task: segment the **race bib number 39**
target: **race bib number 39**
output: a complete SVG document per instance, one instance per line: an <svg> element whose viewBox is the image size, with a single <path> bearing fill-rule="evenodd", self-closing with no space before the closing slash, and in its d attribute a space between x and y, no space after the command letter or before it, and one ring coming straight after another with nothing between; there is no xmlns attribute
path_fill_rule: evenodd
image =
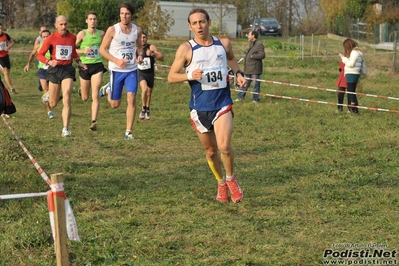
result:
<svg viewBox="0 0 399 266"><path fill-rule="evenodd" d="M56 52L55 57L56 55L56 60L71 60L72 52L72 46L56 45Z"/></svg>

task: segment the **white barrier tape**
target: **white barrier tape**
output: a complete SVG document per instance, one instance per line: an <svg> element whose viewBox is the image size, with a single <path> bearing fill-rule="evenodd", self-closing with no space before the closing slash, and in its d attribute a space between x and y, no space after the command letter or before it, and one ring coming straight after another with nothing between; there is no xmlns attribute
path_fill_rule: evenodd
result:
<svg viewBox="0 0 399 266"><path fill-rule="evenodd" d="M28 193L16 194L0 195L0 200L11 199L26 198L31 197L46 196L47 194L47 192L40 192L38 193Z"/></svg>
<svg viewBox="0 0 399 266"><path fill-rule="evenodd" d="M70 204L68 199L65 200L66 221L68 238L71 240L78 241L80 241L80 238L78 234L78 230L76 220L74 216L73 211Z"/></svg>

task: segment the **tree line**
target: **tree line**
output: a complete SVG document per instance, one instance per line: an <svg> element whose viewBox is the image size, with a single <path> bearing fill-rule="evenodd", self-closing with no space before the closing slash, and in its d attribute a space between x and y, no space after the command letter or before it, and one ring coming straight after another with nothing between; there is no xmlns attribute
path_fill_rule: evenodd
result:
<svg viewBox="0 0 399 266"><path fill-rule="evenodd" d="M120 21L119 14L119 5L127 0L60 0L56 1L52 0L0 0L0 20L4 27L10 29L27 29L38 28L43 25L49 27L53 26L57 15L65 15L68 19L68 28L75 33L82 29L87 27L85 20L85 16L88 11L96 11L98 18L97 28L105 30L110 26ZM171 15L163 11L156 5L159 1L133 0L127 1L133 4L136 10L134 21L146 31L150 32L152 38L162 38L174 23Z"/></svg>
<svg viewBox="0 0 399 266"><path fill-rule="evenodd" d="M281 23L283 34L287 36L302 34L323 34L330 32L348 36L353 19L359 19L367 23L371 29L378 23L389 23L395 26L399 21L399 1L395 0L188 0L175 2L204 3L226 5L230 4L237 7L237 23L241 24L243 28L249 27L256 17L274 17ZM85 20L85 12L92 10L98 13L98 28L105 30L111 25L119 21L118 5L124 0L0 0L0 20L6 28L20 29L25 28L37 28L41 25L52 26L57 15L61 14L67 16L69 20L69 28L75 32L86 27ZM157 7L158 0L129 0L136 8L136 17L134 21L155 38L162 38L174 23L173 16Z"/></svg>

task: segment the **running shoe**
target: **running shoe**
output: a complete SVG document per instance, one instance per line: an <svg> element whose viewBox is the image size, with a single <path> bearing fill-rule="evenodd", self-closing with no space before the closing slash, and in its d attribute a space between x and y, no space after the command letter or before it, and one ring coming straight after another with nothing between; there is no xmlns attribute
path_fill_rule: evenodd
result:
<svg viewBox="0 0 399 266"><path fill-rule="evenodd" d="M49 93L47 92L43 94L41 98L42 103L44 104L49 101Z"/></svg>
<svg viewBox="0 0 399 266"><path fill-rule="evenodd" d="M97 130L97 123L95 122L91 122L90 129L90 130L95 131Z"/></svg>
<svg viewBox="0 0 399 266"><path fill-rule="evenodd" d="M16 92L15 88L11 88L11 93L16 93Z"/></svg>
<svg viewBox="0 0 399 266"><path fill-rule="evenodd" d="M222 184L219 184L218 182L218 191L217 195L216 200L220 202L227 202L229 201L228 196L228 188L226 183Z"/></svg>
<svg viewBox="0 0 399 266"><path fill-rule="evenodd" d="M146 109L144 108L143 107L140 113L139 118L143 120L145 118L146 114Z"/></svg>
<svg viewBox="0 0 399 266"><path fill-rule="evenodd" d="M99 93L100 97L102 97L106 95L107 95L107 91L109 87L110 83L109 82L100 88Z"/></svg>
<svg viewBox="0 0 399 266"><path fill-rule="evenodd" d="M145 114L145 118L146 120L150 120L151 119L150 112L148 109Z"/></svg>
<svg viewBox="0 0 399 266"><path fill-rule="evenodd" d="M243 198L243 192L240 187L236 179L236 177L234 177L230 180L227 180L226 178L226 183L230 191L231 198L234 203L236 203L240 202Z"/></svg>
<svg viewBox="0 0 399 266"><path fill-rule="evenodd" d="M63 129L62 132L62 137L70 137L71 136L71 132L67 129Z"/></svg>
<svg viewBox="0 0 399 266"><path fill-rule="evenodd" d="M48 118L50 119L54 118L54 115L52 111L49 111L48 114Z"/></svg>
<svg viewBox="0 0 399 266"><path fill-rule="evenodd" d="M130 134L125 134L124 137L125 140L134 140L134 136L133 138L132 133L128 133Z"/></svg>

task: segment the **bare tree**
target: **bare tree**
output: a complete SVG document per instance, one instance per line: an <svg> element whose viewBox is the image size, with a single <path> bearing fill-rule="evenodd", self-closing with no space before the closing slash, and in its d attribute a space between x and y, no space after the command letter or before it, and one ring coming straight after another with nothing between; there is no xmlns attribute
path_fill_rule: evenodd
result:
<svg viewBox="0 0 399 266"><path fill-rule="evenodd" d="M136 22L145 31L154 39L159 39L164 38L166 34L175 23L172 15L165 11L162 11L159 5L159 1L147 1L143 7L138 10Z"/></svg>
<svg viewBox="0 0 399 266"><path fill-rule="evenodd" d="M252 22L254 18L261 17L272 17L277 19L280 23L282 27L282 33L285 35L291 35L292 33L301 32L305 34L311 31L320 32L324 32L324 26L323 15L320 11L319 4L319 0L267 0L263 1L255 0L251 0L251 4L247 11L248 15L252 17Z"/></svg>
<svg viewBox="0 0 399 266"><path fill-rule="evenodd" d="M43 24L48 25L54 21L57 1L51 0L0 0L0 15L2 19L3 24L8 28L28 28L37 27Z"/></svg>
<svg viewBox="0 0 399 266"><path fill-rule="evenodd" d="M49 0L34 0L35 5L34 14L35 14L34 25L35 27L39 27L40 25L44 25L48 26L53 25L56 16L57 2L59 1Z"/></svg>
<svg viewBox="0 0 399 266"><path fill-rule="evenodd" d="M218 33L220 36L223 32L223 18L227 16L232 12L236 10L235 6L236 0L207 0L203 2L206 3L210 4L208 8L207 7L208 12L213 13L218 19Z"/></svg>
<svg viewBox="0 0 399 266"><path fill-rule="evenodd" d="M1 3L1 12L4 16L4 24L6 28L14 28L14 20L13 7L14 1L12 0L2 0Z"/></svg>
<svg viewBox="0 0 399 266"><path fill-rule="evenodd" d="M295 0L294 7L296 14L296 19L297 27L300 33L307 35L314 34L325 34L327 31L325 25L325 16L323 12L321 12L320 5L320 0Z"/></svg>

